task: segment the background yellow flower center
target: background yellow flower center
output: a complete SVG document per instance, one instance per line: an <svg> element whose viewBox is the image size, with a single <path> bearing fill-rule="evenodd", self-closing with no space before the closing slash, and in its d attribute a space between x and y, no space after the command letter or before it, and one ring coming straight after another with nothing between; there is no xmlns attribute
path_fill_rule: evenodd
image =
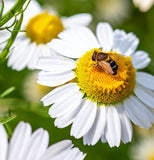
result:
<svg viewBox="0 0 154 160"><path fill-rule="evenodd" d="M97 62L93 61L92 62L92 57L94 50L98 51L99 52L102 50L98 49L92 49L92 50L85 53L77 62L76 75L78 84L80 87L82 92L85 93L88 99L95 101L99 103L108 104L112 104L121 101L130 95L133 91L133 89L135 85L135 70L133 66L131 61L131 57L125 57L121 55L114 53L110 52L110 56L118 65L117 75L110 75L104 72L102 68L99 66L97 66Z"/></svg>
<svg viewBox="0 0 154 160"><path fill-rule="evenodd" d="M43 14L39 14L32 18L30 20L27 26L26 27L26 34L31 40L36 42L37 44L50 42L53 38L57 38L57 36L64 28L62 23L59 17L52 15L51 15L47 13L41 13Z"/></svg>

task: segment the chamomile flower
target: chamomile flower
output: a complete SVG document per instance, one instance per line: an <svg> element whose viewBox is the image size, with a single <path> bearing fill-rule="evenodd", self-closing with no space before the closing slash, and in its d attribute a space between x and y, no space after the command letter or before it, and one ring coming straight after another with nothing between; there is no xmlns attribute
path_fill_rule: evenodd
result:
<svg viewBox="0 0 154 160"><path fill-rule="evenodd" d="M81 25L85 25L85 26L89 24L91 20L91 15L89 14L84 13L82 14L78 14L68 18L63 17L61 18L46 11L42 9L41 8L35 1L31 1L29 5L24 14L25 15L22 27L26 32L22 32L18 35L16 40L14 44L14 49L9 58L8 62L8 66L13 68L14 69L19 71L27 67L30 69L34 69L34 67L37 61L40 56L47 56L56 54L54 52L47 44L49 42L54 38L57 38L58 34L64 30L73 26L76 25L76 26Z"/></svg>
<svg viewBox="0 0 154 160"><path fill-rule="evenodd" d="M63 159L70 160L75 160L79 159L80 160L84 159L85 155L77 148L73 148L73 143L69 140L64 140L52 145L48 147L49 141L49 137L48 132L44 130L41 128L37 129L36 131L32 133L32 131L31 127L28 123L20 122L15 129L12 136L9 143L8 140L7 134L3 126L3 125L0 124L0 152L0 159L3 160L51 160L49 159L55 160L59 160Z"/></svg>
<svg viewBox="0 0 154 160"><path fill-rule="evenodd" d="M131 154L130 154L132 158L132 160L153 160L154 158L154 136L152 135L147 136L149 137L142 137L142 139L136 144L132 146L131 150Z"/></svg>
<svg viewBox="0 0 154 160"><path fill-rule="evenodd" d="M135 52L140 40L132 33L125 34L125 31L117 29L113 31L112 27L107 23L99 23L96 30L96 36L86 27L75 27L67 30L58 35L60 39L54 39L50 44L55 51L62 55L60 56L41 58L38 60L37 68L42 70L38 75L38 83L47 86L55 87L61 85L42 98L45 107L46 106L53 104L49 110L49 114L52 118L56 118L55 125L60 128L66 127L72 123L71 133L75 138L79 138L83 137L84 144L93 145L97 143L100 138L102 142L108 142L110 147L119 146L121 140L125 143L130 142L132 138L132 126L130 120L135 124L141 127L149 129L154 121L154 113L151 108L154 108L154 76L144 72L142 72L136 70L144 68L149 64L150 60L148 53L140 50ZM97 57L96 53L102 52L107 55L107 59L99 61L94 59ZM118 71L116 75L106 73L107 70L114 71ZM106 64L103 69L99 62ZM74 82L70 83L70 82L73 78Z"/></svg>

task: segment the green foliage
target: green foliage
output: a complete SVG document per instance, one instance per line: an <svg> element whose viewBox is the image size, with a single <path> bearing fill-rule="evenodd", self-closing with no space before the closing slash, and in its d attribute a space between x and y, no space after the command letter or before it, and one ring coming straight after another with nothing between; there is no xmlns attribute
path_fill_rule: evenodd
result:
<svg viewBox="0 0 154 160"><path fill-rule="evenodd" d="M15 87L11 87L9 88L3 92L0 96L0 98L3 98L8 95L15 90Z"/></svg>
<svg viewBox="0 0 154 160"><path fill-rule="evenodd" d="M20 28L22 23L23 17L23 13L28 6L28 4L29 4L31 0L29 0L25 8L23 8L23 6L27 0L17 0L15 4L8 12L3 15L4 6L5 4L3 0L2 3L0 14L0 30L7 30L12 33L11 34L11 35L7 42L6 46L5 46L0 55L0 62L2 63L6 58L10 51L10 49L18 33L19 31L20 33ZM2 27L11 19L14 18L14 21L10 26ZM18 20L17 16L20 15L20 17ZM10 28L12 28L13 26L13 30L10 30Z"/></svg>
<svg viewBox="0 0 154 160"><path fill-rule="evenodd" d="M70 126L63 129L59 129L54 126L54 120L48 115L48 111L49 107L45 107L40 103L36 104L32 102L28 102L24 97L22 93L23 91L23 82L26 76L30 72L26 69L20 72L14 71L10 68L8 68L6 62L0 65L0 93L1 93L0 97L2 98L9 95L10 98L0 99L0 112L4 118L2 120L0 117L0 123L4 123L10 137L11 133L19 121L23 121L28 122L32 125L33 130L37 129L41 127L45 129L49 132L50 136L50 145L64 139L71 139L77 148L78 146L82 152L88 153L87 154L86 160L130 160L129 150L131 144L121 144L119 148L109 148L108 144L104 144L99 141L95 146L83 146L83 140L81 139L78 140L70 136ZM150 73L154 75L154 48L153 44L154 40L154 23L153 19L154 15L154 7L146 13L142 13L137 9L132 6L131 16L129 18L119 25L115 25L114 28L120 28L126 30L126 32L132 32L138 36L140 40L140 43L138 49L143 50L149 53L151 58L151 62L147 69L142 70ZM74 14L82 12L86 12L94 14L95 7L94 0L44 0L38 0L42 6L47 4L56 9L61 16L70 16ZM90 27L95 31L95 27L98 22L97 19L93 19L93 23ZM9 109L13 115L8 117L8 113ZM135 135L133 141L135 142L137 141ZM19 31L19 25L18 28L14 29ZM10 88L3 93L2 93L6 89ZM13 87L9 88L10 86L15 86L15 88ZM15 92L11 92L16 88ZM1 16L2 9L0 13Z"/></svg>
<svg viewBox="0 0 154 160"><path fill-rule="evenodd" d="M0 117L0 122L1 124L5 124L9 122L15 118L16 118L16 116L12 116L6 119L5 120Z"/></svg>

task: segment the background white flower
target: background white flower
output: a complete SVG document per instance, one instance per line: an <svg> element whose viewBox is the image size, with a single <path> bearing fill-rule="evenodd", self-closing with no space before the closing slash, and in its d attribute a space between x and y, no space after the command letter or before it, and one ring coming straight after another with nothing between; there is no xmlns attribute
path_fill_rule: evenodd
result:
<svg viewBox="0 0 154 160"><path fill-rule="evenodd" d="M44 94L48 93L52 88L50 87L48 87L40 85L36 82L37 80L37 76L38 72L36 71L32 71L34 72L29 73L25 78L23 83L22 92L25 99L31 102L40 103L40 99L44 96Z"/></svg>
<svg viewBox="0 0 154 160"><path fill-rule="evenodd" d="M56 15L52 16L46 10L42 9L36 1L31 1L28 7L24 13L24 16L23 23L21 28L25 30L26 30L26 32L22 32L17 36L16 40L13 45L14 49L12 53L10 54L8 62L8 66L13 68L14 69L19 71L27 67L30 69L34 69L34 67L37 61L40 56L47 56L54 55L55 53L50 47L45 44L54 38L56 37L53 37L52 33L56 34L55 36L59 33L64 29L71 27L75 25L87 25L91 22L92 18L90 14L83 13L81 14L74 15L70 17L66 18L62 17L62 18L57 17ZM7 4L7 0L5 3L9 8L10 3ZM51 26L48 24L52 23ZM10 2L14 3L13 1Z"/></svg>
<svg viewBox="0 0 154 160"><path fill-rule="evenodd" d="M145 12L147 12L154 4L154 0L133 0L134 5L140 9L140 11Z"/></svg>
<svg viewBox="0 0 154 160"><path fill-rule="evenodd" d="M73 143L69 140L64 140L52 145L48 147L49 140L49 136L47 131L46 131L41 128L37 129L36 131L32 133L32 131L31 127L28 123L20 122L15 129L11 138L10 142L8 142L8 139L7 134L3 126L3 125L0 124L0 159L3 160L51 160L49 159L55 160L59 160L63 159L68 160L83 160L86 155L81 152L78 148L73 148Z"/></svg>
<svg viewBox="0 0 154 160"><path fill-rule="evenodd" d="M144 68L151 62L147 52L141 51L135 51L139 43L139 39L132 33L125 34L125 31L117 29L114 31L108 23L99 23L96 30L97 39L91 31L85 27L77 27L69 29L58 35L60 39L54 39L51 43L52 48L63 56L48 57L46 58L40 58L38 62L37 68L42 70L38 76L38 83L42 84L42 85L55 87L61 85L42 98L44 106L47 106L53 104L49 110L49 114L52 118L56 118L55 122L55 126L62 128L72 124L71 133L75 138L79 138L83 137L84 144L93 145L97 143L100 138L102 142L108 142L110 147L119 146L121 140L125 143L130 142L132 138L132 126L130 120L135 124L141 127L149 129L154 121L154 113L152 109L154 108L154 76L144 72L135 72L135 70ZM121 101L115 101L108 104L102 104L101 100L97 105L97 94L94 95L96 98L94 102L92 97L85 98L86 91L81 87L78 77L76 78L78 67L82 73L82 70L85 66L81 64L88 61L80 60L92 55L95 49L102 47L102 52L118 52L117 56L119 57L129 58L129 62L132 67L129 71L133 75L127 83L131 85L131 89L127 86L119 90L114 90L113 95L118 97L117 99L122 96L121 91L129 91L129 94L122 98ZM96 88L92 87L95 82L95 75L84 83L84 79L81 86L91 90L92 95ZM96 72L90 72L91 63L87 63L87 71L81 74L81 78L85 73L90 77ZM106 97L112 100L109 95L110 92L106 92L106 96L102 96L98 95L104 102ZM121 69L125 68L125 64L123 67L122 61L117 65L121 66L118 70L117 77ZM115 86L109 80L108 84L111 89ZM108 75L101 72L98 77L102 74L106 77L111 78ZM133 67L131 63L130 57L126 57L131 55ZM72 60L75 58L81 58L78 60ZM89 81L93 81L90 84L88 86ZM72 79L72 83L68 82Z"/></svg>
<svg viewBox="0 0 154 160"><path fill-rule="evenodd" d="M154 158L154 139L153 135L148 135L150 136L142 137L142 139L140 141L133 145L132 145L130 154L133 160L153 160Z"/></svg>
<svg viewBox="0 0 154 160"><path fill-rule="evenodd" d="M128 0L106 0L108 1L104 0L97 0L95 1L96 5L96 13L95 13L98 19L102 19L102 18L106 21L107 21L112 24L114 25L121 24L124 20L128 18L130 14L131 4L130 6L130 1Z"/></svg>

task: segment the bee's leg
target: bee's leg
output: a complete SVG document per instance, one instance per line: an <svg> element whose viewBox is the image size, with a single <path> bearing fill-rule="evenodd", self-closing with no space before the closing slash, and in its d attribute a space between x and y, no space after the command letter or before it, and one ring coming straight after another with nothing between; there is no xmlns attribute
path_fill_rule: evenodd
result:
<svg viewBox="0 0 154 160"><path fill-rule="evenodd" d="M116 71L111 75L117 75L117 71Z"/></svg>

